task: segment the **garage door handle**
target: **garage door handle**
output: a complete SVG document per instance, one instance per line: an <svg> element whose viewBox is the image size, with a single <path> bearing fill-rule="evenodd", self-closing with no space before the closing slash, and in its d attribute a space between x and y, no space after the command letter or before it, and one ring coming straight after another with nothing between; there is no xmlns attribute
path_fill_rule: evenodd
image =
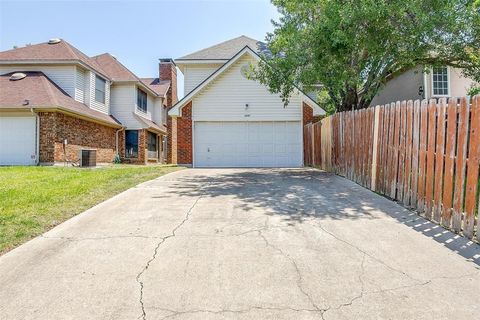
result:
<svg viewBox="0 0 480 320"><path fill-rule="evenodd" d="M207 152L210 152L210 148L207 148Z"/></svg>

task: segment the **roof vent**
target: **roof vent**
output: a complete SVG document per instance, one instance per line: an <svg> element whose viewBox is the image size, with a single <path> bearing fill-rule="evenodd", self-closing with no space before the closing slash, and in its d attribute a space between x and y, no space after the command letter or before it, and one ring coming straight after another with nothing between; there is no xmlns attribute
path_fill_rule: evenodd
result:
<svg viewBox="0 0 480 320"><path fill-rule="evenodd" d="M20 80L26 77L27 75L24 73L13 73L10 77L10 79L11 81L15 81Z"/></svg>
<svg viewBox="0 0 480 320"><path fill-rule="evenodd" d="M61 39L57 38L53 38L49 40L48 43L49 44L56 44L61 42Z"/></svg>

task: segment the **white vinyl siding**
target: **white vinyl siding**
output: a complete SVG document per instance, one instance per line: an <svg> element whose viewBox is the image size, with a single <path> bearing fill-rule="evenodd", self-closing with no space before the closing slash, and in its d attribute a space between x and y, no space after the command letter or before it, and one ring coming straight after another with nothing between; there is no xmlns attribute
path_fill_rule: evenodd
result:
<svg viewBox="0 0 480 320"><path fill-rule="evenodd" d="M285 107L279 95L270 93L265 86L256 81L245 78L241 73L241 68L251 62L255 62L254 58L247 55L245 55L199 93L193 100L192 117L194 121L300 121L302 118L302 102L300 94L297 92L291 96L289 105Z"/></svg>
<svg viewBox="0 0 480 320"><path fill-rule="evenodd" d="M75 97L75 75L76 73L75 66L54 66L32 65L11 65L7 66L0 66L0 74L3 74L18 71L36 71L43 72L46 76L67 93L70 97Z"/></svg>
<svg viewBox="0 0 480 320"><path fill-rule="evenodd" d="M138 129L142 128L141 123L135 118L134 114L136 106L136 86L132 84L130 85L113 85L111 88L111 114L119 121L125 126L130 129Z"/></svg>
<svg viewBox="0 0 480 320"><path fill-rule="evenodd" d="M104 113L109 115L110 109L109 107L110 103L110 85L109 81L106 81L105 86L105 103L102 103L95 100L95 92L96 74L93 72L89 71L89 93L90 91L89 97L90 105L89 103L90 108Z"/></svg>
<svg viewBox="0 0 480 320"><path fill-rule="evenodd" d="M186 95L197 86L211 75L215 71L223 65L221 64L209 64L203 65L189 65L184 67L184 94Z"/></svg>
<svg viewBox="0 0 480 320"><path fill-rule="evenodd" d="M75 77L76 75L75 82L75 100L80 102L83 103L85 102L85 93L86 83L85 79L86 75L86 71L78 67L76 67L76 72Z"/></svg>
<svg viewBox="0 0 480 320"><path fill-rule="evenodd" d="M158 124L160 126L164 124L165 110L164 112L165 108L163 106L163 99L161 98L156 98L154 99L153 100L153 105L152 120Z"/></svg>

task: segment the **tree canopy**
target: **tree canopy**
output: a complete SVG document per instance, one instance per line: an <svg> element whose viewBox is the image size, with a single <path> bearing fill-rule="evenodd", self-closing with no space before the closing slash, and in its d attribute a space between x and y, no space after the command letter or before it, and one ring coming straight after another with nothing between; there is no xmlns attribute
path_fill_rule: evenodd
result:
<svg viewBox="0 0 480 320"><path fill-rule="evenodd" d="M439 65L446 65L461 68L466 76L480 82L480 0L271 0L281 14L279 22L274 22L274 31L265 38L272 54L261 61L255 71L254 76L269 87L272 92L279 93L286 104L296 85L304 90L309 90L316 86L321 86L320 100L327 109L340 111L367 108L376 94L390 76L417 66L429 67Z"/></svg>

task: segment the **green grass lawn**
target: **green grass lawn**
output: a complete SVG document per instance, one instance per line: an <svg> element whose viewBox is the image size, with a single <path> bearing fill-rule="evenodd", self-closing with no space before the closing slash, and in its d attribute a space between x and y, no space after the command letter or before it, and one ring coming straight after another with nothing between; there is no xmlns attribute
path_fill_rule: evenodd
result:
<svg viewBox="0 0 480 320"><path fill-rule="evenodd" d="M0 254L3 253L79 213L123 191L140 183L180 169L173 166L149 166L113 165L107 167L91 169L87 169L67 167L0 167Z"/></svg>

